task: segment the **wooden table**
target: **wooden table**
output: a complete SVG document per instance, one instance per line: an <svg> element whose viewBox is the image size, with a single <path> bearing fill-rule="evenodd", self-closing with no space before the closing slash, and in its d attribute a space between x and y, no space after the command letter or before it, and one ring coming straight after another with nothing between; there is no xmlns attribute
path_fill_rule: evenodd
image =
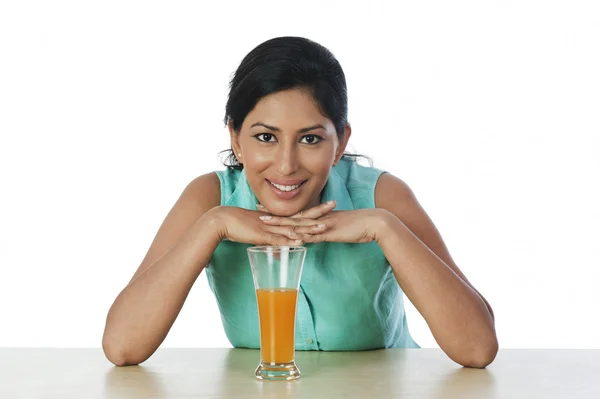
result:
<svg viewBox="0 0 600 399"><path fill-rule="evenodd" d="M539 398L549 399L556 398L600 398L600 350L501 350L494 363L484 370L463 368L449 360L444 353L436 349L393 349L362 352L296 352L296 361L302 373L300 380L289 382L258 381L253 374L259 360L259 351L243 349L160 349L147 361L139 366L115 367L107 361L100 349L0 348L0 399L25 398L87 399L98 398L315 398L442 398L446 399Z"/></svg>

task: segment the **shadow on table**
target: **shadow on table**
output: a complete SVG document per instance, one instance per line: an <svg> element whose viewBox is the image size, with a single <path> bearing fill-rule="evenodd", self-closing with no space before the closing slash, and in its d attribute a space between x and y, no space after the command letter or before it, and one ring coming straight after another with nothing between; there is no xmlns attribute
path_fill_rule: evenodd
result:
<svg viewBox="0 0 600 399"><path fill-rule="evenodd" d="M231 380L230 373L225 364L228 351L218 350L195 351L182 348L172 348L167 351L157 351L148 362L140 366L114 367L108 370L105 375L104 388L105 397L112 398L163 398L186 397L217 397L223 386Z"/></svg>
<svg viewBox="0 0 600 399"><path fill-rule="evenodd" d="M219 394L223 397L259 397L264 398L311 397L322 397L326 394L328 398L357 397L384 397L398 390L394 387L396 378L395 374L399 372L398 358L404 356L400 353L381 350L348 352L298 351L295 354L297 364L301 372L301 378L294 381L262 381L255 378L254 372L260 360L259 350L236 349L229 352L225 361L225 366L231 379L229 384L221 384Z"/></svg>
<svg viewBox="0 0 600 399"><path fill-rule="evenodd" d="M119 398L139 398L160 397L166 394L161 378L161 373L151 371L143 366L129 366L125 367L113 367L105 374L104 391L106 397L118 399Z"/></svg>
<svg viewBox="0 0 600 399"><path fill-rule="evenodd" d="M386 360L391 358L382 354L389 354L383 350L372 350L370 351L338 352L328 351L295 351L295 361L301 372L301 376L309 378L317 375L327 377L346 376L348 368L354 370L354 372L363 373L370 376L372 369L375 365L380 369L385 369ZM260 351L255 349L238 349L230 350L225 359L225 366L230 372L242 377L254 378L254 372L260 361Z"/></svg>
<svg viewBox="0 0 600 399"><path fill-rule="evenodd" d="M461 368L437 377L440 379L436 382L435 398L444 399L448 398L475 399L485 398L492 399L499 397L498 388L492 371L487 369L479 369Z"/></svg>

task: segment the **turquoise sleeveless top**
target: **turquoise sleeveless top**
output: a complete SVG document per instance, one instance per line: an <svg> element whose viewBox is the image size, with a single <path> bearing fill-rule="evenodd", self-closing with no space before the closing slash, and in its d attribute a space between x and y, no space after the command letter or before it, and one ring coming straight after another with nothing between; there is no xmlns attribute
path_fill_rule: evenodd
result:
<svg viewBox="0 0 600 399"><path fill-rule="evenodd" d="M305 243L307 250L298 297L295 334L295 350L322 350L331 351L364 350L380 348L419 348L408 331L403 299L403 293L393 274L391 268L377 242L359 244L349 243ZM205 270L209 285L216 298L226 335L233 347L260 348L258 308L252 275L246 249L251 245L224 240L218 246ZM353 160L343 158L332 170L322 193L322 202L336 200L336 210L349 210L367 208L374 208L374 193L376 182L383 171L360 165ZM217 172L221 185L221 205L255 210L258 202L247 181L244 171L229 169Z"/></svg>

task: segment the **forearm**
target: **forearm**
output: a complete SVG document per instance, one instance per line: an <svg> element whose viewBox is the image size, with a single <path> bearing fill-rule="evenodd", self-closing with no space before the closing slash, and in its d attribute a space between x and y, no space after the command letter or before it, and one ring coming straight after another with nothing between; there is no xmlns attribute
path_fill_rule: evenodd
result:
<svg viewBox="0 0 600 399"><path fill-rule="evenodd" d="M117 365L137 364L149 358L163 341L180 311L195 281L211 257L219 242L212 220L205 214L174 244L172 248L140 274L120 293L108 313L103 339L103 348L108 358Z"/></svg>
<svg viewBox="0 0 600 399"><path fill-rule="evenodd" d="M470 285L463 280L447 265L409 230L400 220L392 216L385 218L378 242L390 264L397 280L404 292L424 318L438 343L451 359L465 366L484 367L492 361L497 351L497 343L493 317L484 300Z"/></svg>

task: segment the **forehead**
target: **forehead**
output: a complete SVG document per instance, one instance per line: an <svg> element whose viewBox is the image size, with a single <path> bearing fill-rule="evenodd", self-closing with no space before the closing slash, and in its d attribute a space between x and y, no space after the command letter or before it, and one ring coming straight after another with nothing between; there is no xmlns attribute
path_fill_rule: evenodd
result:
<svg viewBox="0 0 600 399"><path fill-rule="evenodd" d="M282 91L263 97L245 119L244 124L247 128L254 123L259 121L267 124L279 127L283 129L287 127L296 128L300 128L319 123L325 126L328 130L333 127L332 122L327 118L321 114L319 109L308 91L297 89L290 90Z"/></svg>

